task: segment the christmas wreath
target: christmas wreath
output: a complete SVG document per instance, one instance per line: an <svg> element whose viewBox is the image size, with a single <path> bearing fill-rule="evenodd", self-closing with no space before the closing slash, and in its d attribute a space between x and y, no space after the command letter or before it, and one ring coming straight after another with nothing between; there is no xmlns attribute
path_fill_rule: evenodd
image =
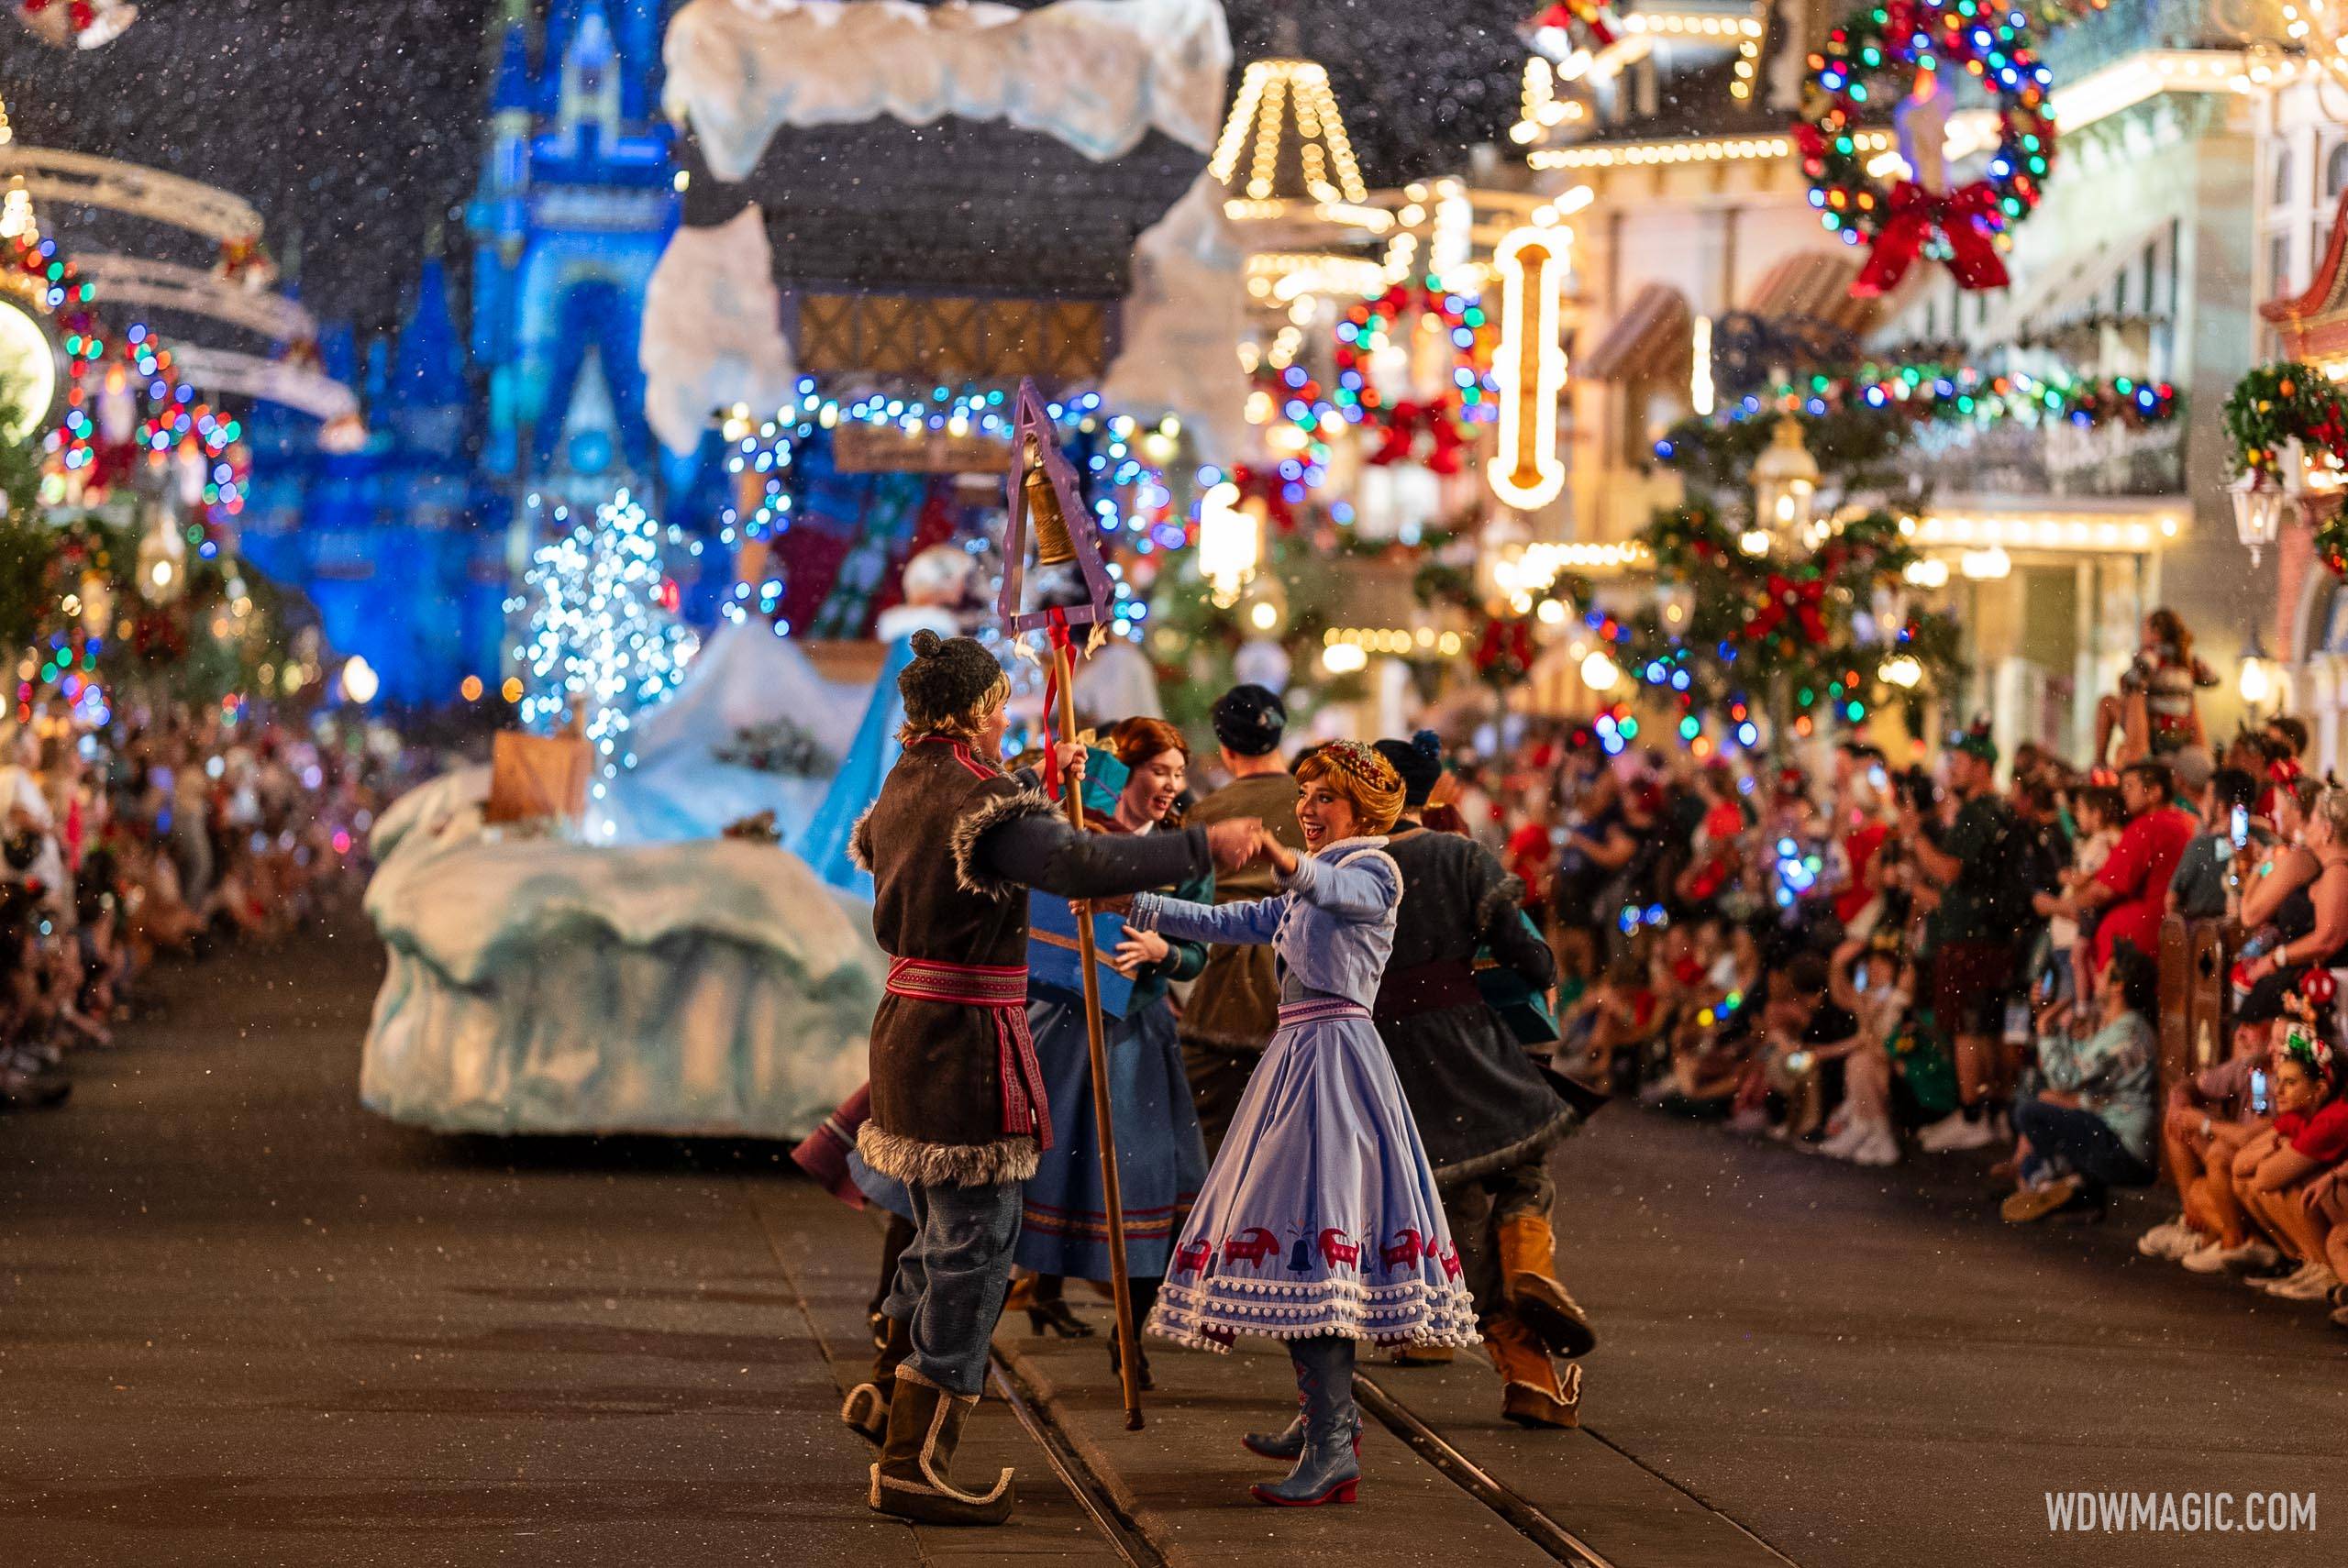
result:
<svg viewBox="0 0 2348 1568"><path fill-rule="evenodd" d="M1336 403L1347 418L1377 433L1381 440L1364 460L1375 467L1415 458L1437 474L1452 475L1462 469L1471 425L1492 392L1490 373L1497 329L1475 298L1444 292L1423 280L1395 284L1379 296L1357 303L1339 321L1335 330ZM1424 400L1399 395L1377 383L1372 359L1390 332L1414 331L1423 316L1432 316L1452 346L1453 370L1447 388Z"/></svg>
<svg viewBox="0 0 2348 1568"><path fill-rule="evenodd" d="M2048 95L2053 74L2039 62L2024 17L2018 11L1999 12L1977 0L1889 0L1852 14L1829 34L1822 51L1812 55L1804 113L1793 133L1822 223L1849 243L1867 242L1872 252L1851 293L1863 297L1883 293L1929 248L1968 291L2002 287L2010 282L1999 248L2038 204L2055 152L2056 131ZM1858 125L1865 106L1898 96L1898 87L1912 82L1918 101L1929 99L1944 64L1959 67L1977 79L1997 104L1999 139L1981 179L1943 193L1905 178L1886 188L1866 168L1877 149L1864 146Z"/></svg>
<svg viewBox="0 0 2348 1568"><path fill-rule="evenodd" d="M2269 480L2283 481L2290 443L2298 442L2306 456L2318 458L2326 454L2335 460L2348 459L2348 405L2337 386L2321 370L2301 362L2286 361L2259 366L2247 372L2230 392L2223 416L2237 471L2255 471Z"/></svg>

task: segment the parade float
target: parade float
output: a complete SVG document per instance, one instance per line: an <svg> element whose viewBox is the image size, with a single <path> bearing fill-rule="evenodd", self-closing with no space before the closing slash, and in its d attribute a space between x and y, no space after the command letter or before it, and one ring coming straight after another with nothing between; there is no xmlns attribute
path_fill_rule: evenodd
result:
<svg viewBox="0 0 2348 1568"><path fill-rule="evenodd" d="M659 523L626 493L589 507L550 484L526 520L532 564L514 598L509 689L525 732L502 735L493 765L454 772L404 799L377 824L368 910L391 955L366 1046L361 1099L391 1118L449 1132L803 1134L858 1083L884 967L846 840L895 754L894 676L913 629L958 630L991 594L1005 508L1011 383L1036 376L1036 415L1089 460L1129 450L1094 390L1120 374L1111 345L1180 337L1185 225L1220 233L1220 207L1194 200L1221 109L1230 49L1214 0L1006 7L737 6L682 6L668 33L668 107L696 138L681 152L692 191L644 296L642 414L680 462L722 426L733 485L714 537ZM936 164L980 184L1050 167L1074 195L976 206L964 230L935 224ZM869 209L768 221L799 168L850 150ZM705 640L682 625L680 580L704 552L732 573ZM1087 660L1078 685L1126 703L1139 651L1124 640ZM1180 410L1203 424L1236 415L1245 392L1226 336L1217 341L1226 397ZM947 403L848 389L951 381L972 389ZM1042 679L1022 668L1028 706L1040 710ZM1168 387L1202 379L1161 364ZM1080 66L1096 91L1064 91Z"/></svg>

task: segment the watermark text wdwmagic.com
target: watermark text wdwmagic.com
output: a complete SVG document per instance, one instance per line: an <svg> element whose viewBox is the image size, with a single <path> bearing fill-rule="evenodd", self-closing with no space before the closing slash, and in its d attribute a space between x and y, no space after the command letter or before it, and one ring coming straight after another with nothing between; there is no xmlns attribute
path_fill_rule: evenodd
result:
<svg viewBox="0 0 2348 1568"><path fill-rule="evenodd" d="M2181 1492L2051 1491L2044 1494L2048 1530L2056 1532L2241 1533L2308 1533L2316 1530L2317 1495L2278 1492Z"/></svg>

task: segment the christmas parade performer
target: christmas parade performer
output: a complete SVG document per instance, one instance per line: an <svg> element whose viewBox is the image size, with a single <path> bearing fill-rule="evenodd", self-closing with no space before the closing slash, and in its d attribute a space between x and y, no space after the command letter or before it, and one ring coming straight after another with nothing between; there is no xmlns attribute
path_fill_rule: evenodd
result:
<svg viewBox="0 0 2348 1568"><path fill-rule="evenodd" d="M1406 804L1386 846L1403 879L1393 950L1374 1005L1375 1021L1432 1164L1488 1351L1502 1383L1502 1414L1521 1425L1547 1428L1578 1425L1578 1369L1562 1380L1550 1356L1579 1357L1596 1344L1588 1318L1554 1276L1554 1187L1544 1163L1548 1148L1579 1124L1580 1114L1556 1091L1477 982L1476 959L1484 948L1537 995L1556 981L1555 955L1520 911L1524 887L1479 843L1424 827L1419 817L1443 772L1439 740L1429 731L1411 741L1380 740L1376 748L1403 778Z"/></svg>
<svg viewBox="0 0 2348 1568"><path fill-rule="evenodd" d="M1277 1027L1279 983L1271 950L1266 945L1218 944L1208 948L1205 964L1179 1022L1186 1071L1210 1155L1218 1148L1254 1068ZM1189 821L1202 824L1240 816L1260 819L1271 834L1292 850L1304 847L1295 815L1296 786L1279 753L1288 717L1280 698L1262 686L1242 683L1224 694L1213 706L1211 719L1227 783L1195 803ZM1249 901L1274 892L1268 863L1259 860L1242 870L1218 877L1213 892L1218 902Z"/></svg>
<svg viewBox="0 0 2348 1568"><path fill-rule="evenodd" d="M1427 1160L1370 1014L1394 935L1401 879L1381 837L1403 805L1402 781L1369 746L1341 740L1300 762L1298 818L1309 851L1298 856L1256 824L1257 845L1272 863L1278 893L1255 902L1209 907L1144 893L1131 901L1131 925L1188 941L1271 944L1282 967L1279 1026L1253 1077L1177 1247L1148 1328L1191 1347L1224 1351L1243 1332L1286 1341L1296 1370L1302 1412L1284 1433L1249 1435L1251 1451L1296 1460L1287 1478L1250 1488L1260 1502L1290 1507L1354 1502L1359 1476L1351 1380L1356 1343L1473 1344L1474 1314Z"/></svg>
<svg viewBox="0 0 2348 1568"><path fill-rule="evenodd" d="M858 1152L874 1172L906 1184L916 1235L900 1261L885 1311L893 1328L872 1382L852 1390L842 1418L861 1430L885 1406L881 1455L870 1469L870 1507L927 1524L996 1524L1013 1506L1012 1472L978 1492L950 1479L951 1459L982 1385L991 1337L1003 1300L1020 1216L1022 1187L1050 1138L1050 1110L1026 1026L1027 887L1085 900L1201 878L1216 855L1235 865L1247 856L1260 824L1241 822L1177 834L1118 836L1077 833L1045 795L1016 784L999 768L1009 681L993 656L975 640L922 631L898 684L906 714L903 753L851 839L856 855L875 877L874 933L892 966L869 1038L869 1117L858 1132Z"/></svg>
<svg viewBox="0 0 2348 1568"><path fill-rule="evenodd" d="M1112 1019L1106 1042L1125 1231L1125 1264L1135 1329L1145 1320L1167 1269L1174 1236L1205 1177L1207 1158L1177 1042L1168 984L1198 977L1206 958L1204 945L1130 929L1110 962L1135 983L1122 1019ZM1038 1276L1028 1284L1026 1308L1034 1328L1072 1337L1088 1331L1062 1299L1063 1278L1105 1280L1110 1273L1105 1192L1093 1114L1086 1023L1080 996L1035 983L1027 1020L1052 1113L1052 1143L1027 1180L1015 1262ZM1113 834L1146 834L1180 829L1177 802L1187 785L1188 747L1179 730L1162 719L1134 716L1110 731L1107 749L1127 776L1111 812L1087 813L1093 830ZM1213 898L1213 878L1187 880L1173 889L1175 897L1200 902ZM1136 1363L1143 1386L1149 1386L1146 1359ZM1097 765L1093 777L1105 778L1117 770ZM1110 1337L1113 1367L1117 1339Z"/></svg>

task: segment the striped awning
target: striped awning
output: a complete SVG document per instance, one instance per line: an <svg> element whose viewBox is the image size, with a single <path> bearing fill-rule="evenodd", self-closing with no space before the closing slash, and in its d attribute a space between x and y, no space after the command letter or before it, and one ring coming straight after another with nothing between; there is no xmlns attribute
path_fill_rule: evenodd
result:
<svg viewBox="0 0 2348 1568"><path fill-rule="evenodd" d="M1686 299L1677 290L1662 283L1650 283L1642 289L1587 352L1577 357L1572 370L1578 378L1612 382L1630 381L1651 376L1685 376L1692 349L1692 315Z"/></svg>

